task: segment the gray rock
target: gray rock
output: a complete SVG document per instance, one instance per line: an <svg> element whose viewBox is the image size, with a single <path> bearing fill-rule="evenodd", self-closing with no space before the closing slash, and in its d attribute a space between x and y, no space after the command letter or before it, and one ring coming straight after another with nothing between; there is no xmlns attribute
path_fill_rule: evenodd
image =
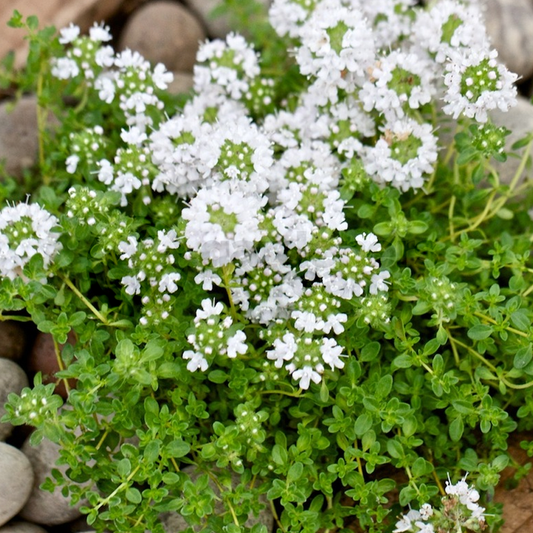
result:
<svg viewBox="0 0 533 533"><path fill-rule="evenodd" d="M183 517L178 512L167 512L160 515L161 522L166 532L171 533L184 530L189 526ZM268 531L272 531L274 519L266 496L262 495L260 499L265 508L260 513L258 517L250 516L244 525L250 528L259 523L265 525ZM188 475L193 482L203 473L193 466L187 466L181 470ZM219 514L225 511L221 498L215 502L214 514ZM216 496L220 496L220 492L213 481L210 479L209 484ZM238 474L232 472L232 486L239 484L239 478ZM201 526L193 526L193 531L200 531Z"/></svg>
<svg viewBox="0 0 533 533"><path fill-rule="evenodd" d="M485 8L485 16L487 31L492 41L493 47L498 51L500 60L512 71L518 74L525 79L529 78L533 73L533 34L531 30L533 26L533 2L529 0L482 0Z"/></svg>
<svg viewBox="0 0 533 533"><path fill-rule="evenodd" d="M506 139L506 151L510 153L512 145L518 140L522 138L533 130L533 105L525 98L519 95L517 106L510 108L509 112L495 111L489 112L494 123L499 126L504 126L512 132ZM502 163L494 162L494 166L498 170L500 177L501 183L509 183L515 174L520 164L520 159L516 157L508 157L506 162ZM531 170L525 170L522 180L525 176L531 177ZM524 147L517 152L519 155L523 153Z"/></svg>
<svg viewBox="0 0 533 533"><path fill-rule="evenodd" d="M175 95L189 92L193 87L194 82L193 75L188 73L182 72L173 72L174 79L169 85L167 89L168 93Z"/></svg>
<svg viewBox="0 0 533 533"><path fill-rule="evenodd" d="M129 48L137 51L153 63L163 63L170 71L177 71L192 72L200 42L206 39L205 32L197 18L184 6L170 1L157 1L143 6L138 9L130 16L119 40L119 49Z"/></svg>
<svg viewBox="0 0 533 533"><path fill-rule="evenodd" d="M13 521L0 528L0 533L47 533L47 531L41 527L35 524L29 522L17 521Z"/></svg>
<svg viewBox="0 0 533 533"><path fill-rule="evenodd" d="M13 321L2 321L0 324L0 357L10 359L16 361L22 357L26 349L27 341L27 335L25 329L20 323Z"/></svg>
<svg viewBox="0 0 533 533"><path fill-rule="evenodd" d="M14 362L8 359L0 358L0 420L6 412L6 411L4 406L7 400L9 393L13 392L18 394L25 387L29 385L27 376L22 368ZM11 433L14 427L9 423L0 423L0 441L4 441Z"/></svg>
<svg viewBox="0 0 533 533"><path fill-rule="evenodd" d="M31 495L20 513L20 517L31 522L48 526L63 524L71 521L81 516L79 509L83 502L79 502L76 506L70 506L70 498L65 498L58 489L52 493L42 490L38 487L51 475L51 471L54 467L64 474L69 467L65 465L55 465L59 455L60 446L44 438L38 446L31 446L28 438L23 445L22 450L29 460L35 473L35 478Z"/></svg>
<svg viewBox="0 0 533 533"><path fill-rule="evenodd" d="M0 526L4 525L22 509L31 493L34 479L34 475L31 464L27 457L18 449L0 441Z"/></svg>
<svg viewBox="0 0 533 533"><path fill-rule="evenodd" d="M0 103L0 161L4 160L6 173L18 178L22 176L23 170L31 167L37 162L38 146L38 133L36 113L36 98L31 96L21 98L13 108L13 102L8 101Z"/></svg>

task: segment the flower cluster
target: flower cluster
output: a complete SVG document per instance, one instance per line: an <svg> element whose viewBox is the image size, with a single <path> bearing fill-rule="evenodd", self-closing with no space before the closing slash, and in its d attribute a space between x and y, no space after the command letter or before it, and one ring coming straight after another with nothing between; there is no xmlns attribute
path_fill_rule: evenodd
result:
<svg viewBox="0 0 533 533"><path fill-rule="evenodd" d="M37 204L19 203L19 204L3 208L0 212L0 275L12 279L21 275L24 267L35 254L40 254L43 260L43 264L46 269L53 261L55 255L62 249L62 245L59 241L60 233L53 231L58 225L58 219Z"/></svg>
<svg viewBox="0 0 533 533"><path fill-rule="evenodd" d="M419 511L412 509L397 522L393 533L437 533L441 531L465 531L482 532L486 527L484 515L485 509L478 504L480 493L474 488L469 486L465 477L455 484L447 480L445 489L446 495L442 499L442 509L433 508L430 504L423 504Z"/></svg>
<svg viewBox="0 0 533 533"><path fill-rule="evenodd" d="M127 260L132 275L123 276L121 282L127 294L131 296L140 294L143 307L143 315L140 319L141 325L156 324L167 319L172 309L172 296L178 289L177 282L181 279L181 275L174 267L175 257L172 251L180 247L175 230L172 229L168 231L163 230L157 231L157 239L146 239L140 242L134 236L129 236L127 240L119 243L118 248L121 253L120 259Z"/></svg>

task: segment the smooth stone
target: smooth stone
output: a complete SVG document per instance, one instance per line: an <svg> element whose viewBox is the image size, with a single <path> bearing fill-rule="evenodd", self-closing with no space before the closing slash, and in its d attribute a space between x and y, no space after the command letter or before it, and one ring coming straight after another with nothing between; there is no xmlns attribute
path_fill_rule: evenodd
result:
<svg viewBox="0 0 533 533"><path fill-rule="evenodd" d="M45 529L35 524L28 522L19 521L15 521L9 523L2 527L0 527L0 533L48 533Z"/></svg>
<svg viewBox="0 0 533 533"><path fill-rule="evenodd" d="M0 441L0 526L4 525L22 509L27 501L31 493L34 479L34 473L31 464L26 455L16 448Z"/></svg>
<svg viewBox="0 0 533 533"><path fill-rule="evenodd" d="M232 26L231 21L227 15L212 17L213 10L222 4L222 0L184 0L184 2L202 21L207 30L209 37L224 39L227 34L234 29ZM270 5L271 0L259 0L266 5Z"/></svg>
<svg viewBox="0 0 533 533"><path fill-rule="evenodd" d="M16 363L8 359L0 358L0 420L6 412L5 406L9 393L14 393L19 394L23 388L29 385L27 376L23 369ZM0 441L5 441L13 431L13 427L10 423L4 422L0 422Z"/></svg>
<svg viewBox="0 0 533 533"><path fill-rule="evenodd" d="M161 514L159 517L166 533L173 533L184 530L190 527L184 518L177 512L167 512ZM249 528L253 527L256 524L260 524L265 525L268 531L272 531L274 520L266 495L263 494L260 498L262 504L266 506L257 517L251 515L244 525ZM193 482L203 473L193 466L187 466L181 470L188 475ZM223 502L219 499L215 503L214 513L217 514L224 512ZM220 492L213 481L209 480L209 485L213 490L216 496L220 496ZM238 474L232 472L232 486L239 484L239 478ZM192 526L193 531L199 531L201 526Z"/></svg>
<svg viewBox="0 0 533 533"><path fill-rule="evenodd" d="M118 49L122 50L128 48L137 51L153 64L162 63L171 71L192 72L200 42L205 40L206 34L198 19L184 6L170 1L157 1L145 5L136 10L129 18L120 37Z"/></svg>
<svg viewBox="0 0 533 533"><path fill-rule="evenodd" d="M27 333L24 327L20 323L13 321L2 321L0 324L0 357L10 359L14 361L21 359L25 352L27 344Z"/></svg>
<svg viewBox="0 0 533 533"><path fill-rule="evenodd" d="M6 173L20 179L24 170L30 168L37 162L38 146L38 133L36 109L36 98L32 96L27 96L20 99L14 106L12 101L7 101L0 103L0 161L4 160Z"/></svg>
<svg viewBox="0 0 533 533"><path fill-rule="evenodd" d="M492 42L492 46L499 52L499 60L525 80L533 75L533 40L532 36L533 18L533 2L529 0L483 0L484 13L487 32Z"/></svg>
<svg viewBox="0 0 533 533"><path fill-rule="evenodd" d="M52 469L58 469L64 476L69 465L57 465L56 463L59 458L60 446L45 438L36 446L31 446L28 438L23 445L21 450L28 458L33 468L35 475L33 486L30 496L20 513L20 517L31 522L48 526L60 525L71 521L81 516L80 508L83 502L79 502L76 506L70 506L70 498L66 498L61 494L61 490L56 490L52 493L39 489L40 485L50 476Z"/></svg>
<svg viewBox="0 0 533 533"><path fill-rule="evenodd" d="M533 105L524 96L518 96L517 101L517 105L511 108L506 112L496 110L489 113L491 118L496 125L500 126L504 126L510 130L511 134L506 137L506 152L511 153L523 154L524 147L516 152L511 151L511 146L517 141L529 133L533 131ZM494 167L498 170L501 182L506 184L510 183L518 168L520 163L520 158L509 156L504 163L493 162ZM526 168L521 179L527 174L532 175Z"/></svg>
<svg viewBox="0 0 533 533"><path fill-rule="evenodd" d="M194 83L194 78L192 74L183 72L173 72L174 78L172 82L168 85L167 91L169 94L176 95L184 93L187 93L193 89Z"/></svg>
<svg viewBox="0 0 533 533"><path fill-rule="evenodd" d="M59 367L55 350L53 338L51 334L39 332L33 345L28 364L28 369L33 372L41 372L43 376L43 384L56 383L55 393L65 398L68 396L65 388L64 381L56 378L55 373L59 371ZM76 341L75 333L71 330L69 333L67 342L74 345ZM75 386L75 380L68 380L71 387ZM60 345L60 350L64 346Z"/></svg>

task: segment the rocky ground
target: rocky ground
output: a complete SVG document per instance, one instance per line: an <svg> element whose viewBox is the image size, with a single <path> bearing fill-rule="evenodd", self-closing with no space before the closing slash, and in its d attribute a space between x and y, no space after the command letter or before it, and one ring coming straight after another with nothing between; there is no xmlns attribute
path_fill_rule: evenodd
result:
<svg viewBox="0 0 533 533"><path fill-rule="evenodd" d="M72 21L87 29L94 20L106 20L117 37L114 45L120 49L128 47L137 50L152 62L162 62L175 73L174 93L188 91L192 85L192 70L199 42L209 38L223 37L230 29L227 19L211 19L209 14L219 0L148 1L134 0L4 0L0 3L0 58L10 50L16 50L17 64L23 64L25 55L22 37L13 30L3 30L14 8L26 15L36 14L44 25L53 24L60 28ZM51 494L40 491L39 486L55 467L58 451L56 446L47 441L35 448L28 445L29 429L0 424L0 533L76 533L90 530L77 508L72 506L58 493ZM512 143L533 128L533 108L529 103L532 88L533 68L533 0L485 0L487 25L494 44L504 62L521 76L519 105L506 114L495 115L495 120L513 130ZM3 406L9 392L18 392L31 381L36 371L41 371L52 379L57 366L53 343L50 337L37 331L28 324L0 321L0 418L4 412ZM12 112L9 108L9 97L0 101L0 159L4 159L8 173L19 176L36 162L37 143L36 100L30 95L24 97ZM495 498L505 503L504 511L507 521L502 533L533 531L533 475L525 478L512 491L500 490ZM523 463L527 460L516 441L511 447L518 461ZM181 529L174 520L167 520L168 531ZM513 174L512 162L505 167L504 177ZM262 518L271 524L269 516Z"/></svg>

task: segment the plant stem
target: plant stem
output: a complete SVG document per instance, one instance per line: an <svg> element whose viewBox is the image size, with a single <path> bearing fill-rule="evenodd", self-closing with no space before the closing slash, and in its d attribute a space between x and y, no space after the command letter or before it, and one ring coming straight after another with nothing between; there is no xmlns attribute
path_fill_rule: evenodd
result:
<svg viewBox="0 0 533 533"><path fill-rule="evenodd" d="M230 265L224 265L222 268L222 272L224 284L230 306L231 315L234 321L237 321L237 312L233 300L230 287L231 277Z"/></svg>
<svg viewBox="0 0 533 533"><path fill-rule="evenodd" d="M108 326L109 324L107 320L93 305L79 290L70 280L68 277L60 276L61 278L67 285L86 306L104 325Z"/></svg>
<svg viewBox="0 0 533 533"><path fill-rule="evenodd" d="M59 369L61 371L65 370L65 366L62 360L61 353L58 342L53 337L54 349ZM65 388L67 395L70 394L70 387L67 378L61 378L64 383Z"/></svg>

